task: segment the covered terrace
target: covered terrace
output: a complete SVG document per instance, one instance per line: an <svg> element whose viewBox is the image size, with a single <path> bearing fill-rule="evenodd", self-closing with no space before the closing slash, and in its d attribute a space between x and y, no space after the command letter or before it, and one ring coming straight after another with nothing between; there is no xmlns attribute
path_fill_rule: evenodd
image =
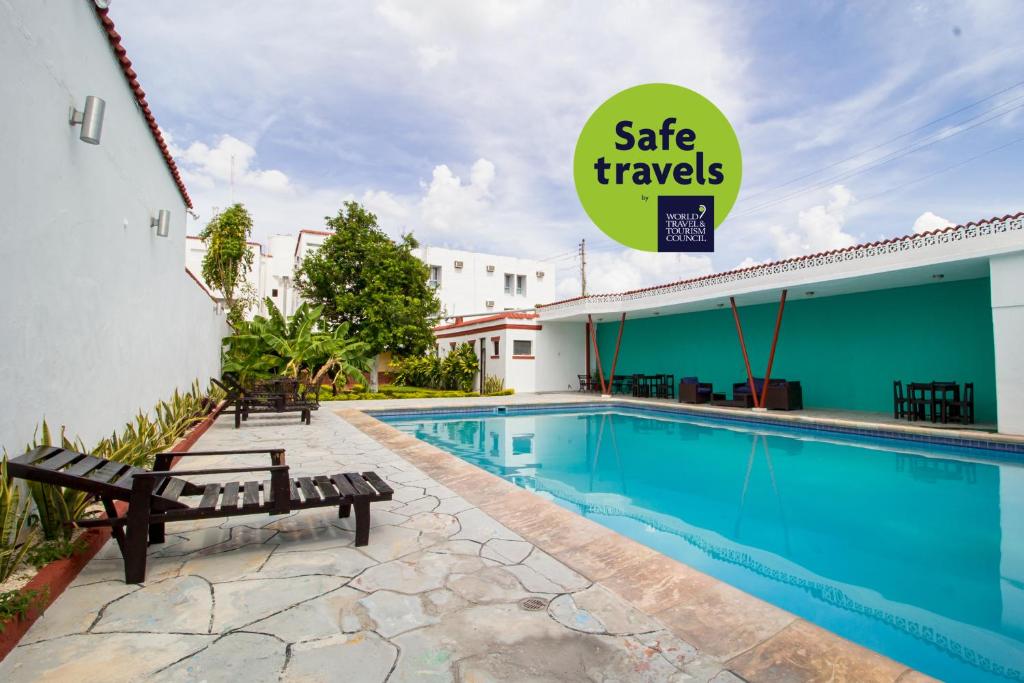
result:
<svg viewBox="0 0 1024 683"><path fill-rule="evenodd" d="M637 374L666 374L676 383L687 376L712 385L714 393L731 396L736 385L752 386L754 408L764 403L764 378L801 383L803 415L875 423L903 423L894 414L894 382L913 383L952 382L973 387L974 423L954 427L1024 435L1024 392L1014 379L1024 375L1024 363L1015 349L1024 327L1024 213L998 218L626 292L576 298L539 307L540 322L581 322L580 344L586 347L585 376L594 376L594 388L606 394L624 385L612 379ZM943 427L928 419L910 426Z"/></svg>

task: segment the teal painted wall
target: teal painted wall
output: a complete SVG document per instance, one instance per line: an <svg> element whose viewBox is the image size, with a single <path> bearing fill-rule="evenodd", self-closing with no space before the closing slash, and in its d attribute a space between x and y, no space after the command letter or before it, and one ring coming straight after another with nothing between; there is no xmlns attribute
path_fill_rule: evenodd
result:
<svg viewBox="0 0 1024 683"><path fill-rule="evenodd" d="M801 381L805 408L835 408L880 412L892 412L892 380L915 381L945 380L975 383L977 419L983 422L996 422L994 351L989 278L976 279L814 299L791 297L786 307L771 377ZM696 375L704 382L712 382L716 391L730 393L733 382L745 381L746 375L731 310L726 308L689 314L633 319L627 317L616 374L672 372L676 377ZM739 312L754 376L764 376L778 304L740 307ZM605 371L610 371L618 327L616 322L597 324L600 353Z"/></svg>

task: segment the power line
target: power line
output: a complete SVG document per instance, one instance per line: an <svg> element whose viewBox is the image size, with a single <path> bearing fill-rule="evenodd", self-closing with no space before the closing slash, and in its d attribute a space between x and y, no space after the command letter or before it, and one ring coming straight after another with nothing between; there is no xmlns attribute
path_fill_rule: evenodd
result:
<svg viewBox="0 0 1024 683"><path fill-rule="evenodd" d="M1024 142L1024 136L1011 141L989 149L983 152L946 167L892 187L886 189L877 193L860 198L860 201L866 201L887 194L891 192L925 180L934 176L944 173L988 155L1007 148L1019 143Z"/></svg>
<svg viewBox="0 0 1024 683"><path fill-rule="evenodd" d="M741 199L749 200L775 190L780 189L829 169L853 160L875 150L879 149L954 116L1019 87L1024 85L1024 80L1012 85L928 122L845 158L821 167L777 185L765 189ZM1009 101L1012 102L1022 98L1019 97Z"/></svg>
<svg viewBox="0 0 1024 683"><path fill-rule="evenodd" d="M826 180L786 194L775 199L733 215L734 218L743 217L757 213L765 209L806 193L827 187L835 183L840 182L874 169L893 161L932 146L1006 115L1024 107L1024 103L968 126L948 133L941 133L926 142L901 148L883 157L856 167Z"/></svg>

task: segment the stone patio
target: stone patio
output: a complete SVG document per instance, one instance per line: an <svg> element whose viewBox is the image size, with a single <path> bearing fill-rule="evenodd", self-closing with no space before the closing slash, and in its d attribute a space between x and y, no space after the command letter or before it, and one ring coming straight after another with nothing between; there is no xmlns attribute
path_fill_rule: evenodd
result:
<svg viewBox="0 0 1024 683"><path fill-rule="evenodd" d="M285 447L293 475L375 470L395 488L394 501L375 505L369 546L353 548L352 519L338 519L336 509L307 510L280 517L249 516L168 525L167 543L151 547L146 584L125 586L117 547L109 542L0 665L0 679L11 681L229 681L323 680L392 681L739 681L716 657L703 653L602 584L585 578L338 416L325 405L306 427L293 417L252 418L241 430L232 429L230 417L221 418L202 438L195 449ZM182 461L181 468L264 464L265 455ZM540 598L541 610L529 612L519 604L526 598Z"/></svg>

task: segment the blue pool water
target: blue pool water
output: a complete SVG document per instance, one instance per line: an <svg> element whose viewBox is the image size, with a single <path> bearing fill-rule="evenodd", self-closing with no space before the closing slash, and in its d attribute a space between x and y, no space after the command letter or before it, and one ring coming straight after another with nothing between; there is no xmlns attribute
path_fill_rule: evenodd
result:
<svg viewBox="0 0 1024 683"><path fill-rule="evenodd" d="M625 407L527 412L380 416L392 425L661 552L912 667L949 681L1024 681L1024 467L986 451L694 417L659 414Z"/></svg>

